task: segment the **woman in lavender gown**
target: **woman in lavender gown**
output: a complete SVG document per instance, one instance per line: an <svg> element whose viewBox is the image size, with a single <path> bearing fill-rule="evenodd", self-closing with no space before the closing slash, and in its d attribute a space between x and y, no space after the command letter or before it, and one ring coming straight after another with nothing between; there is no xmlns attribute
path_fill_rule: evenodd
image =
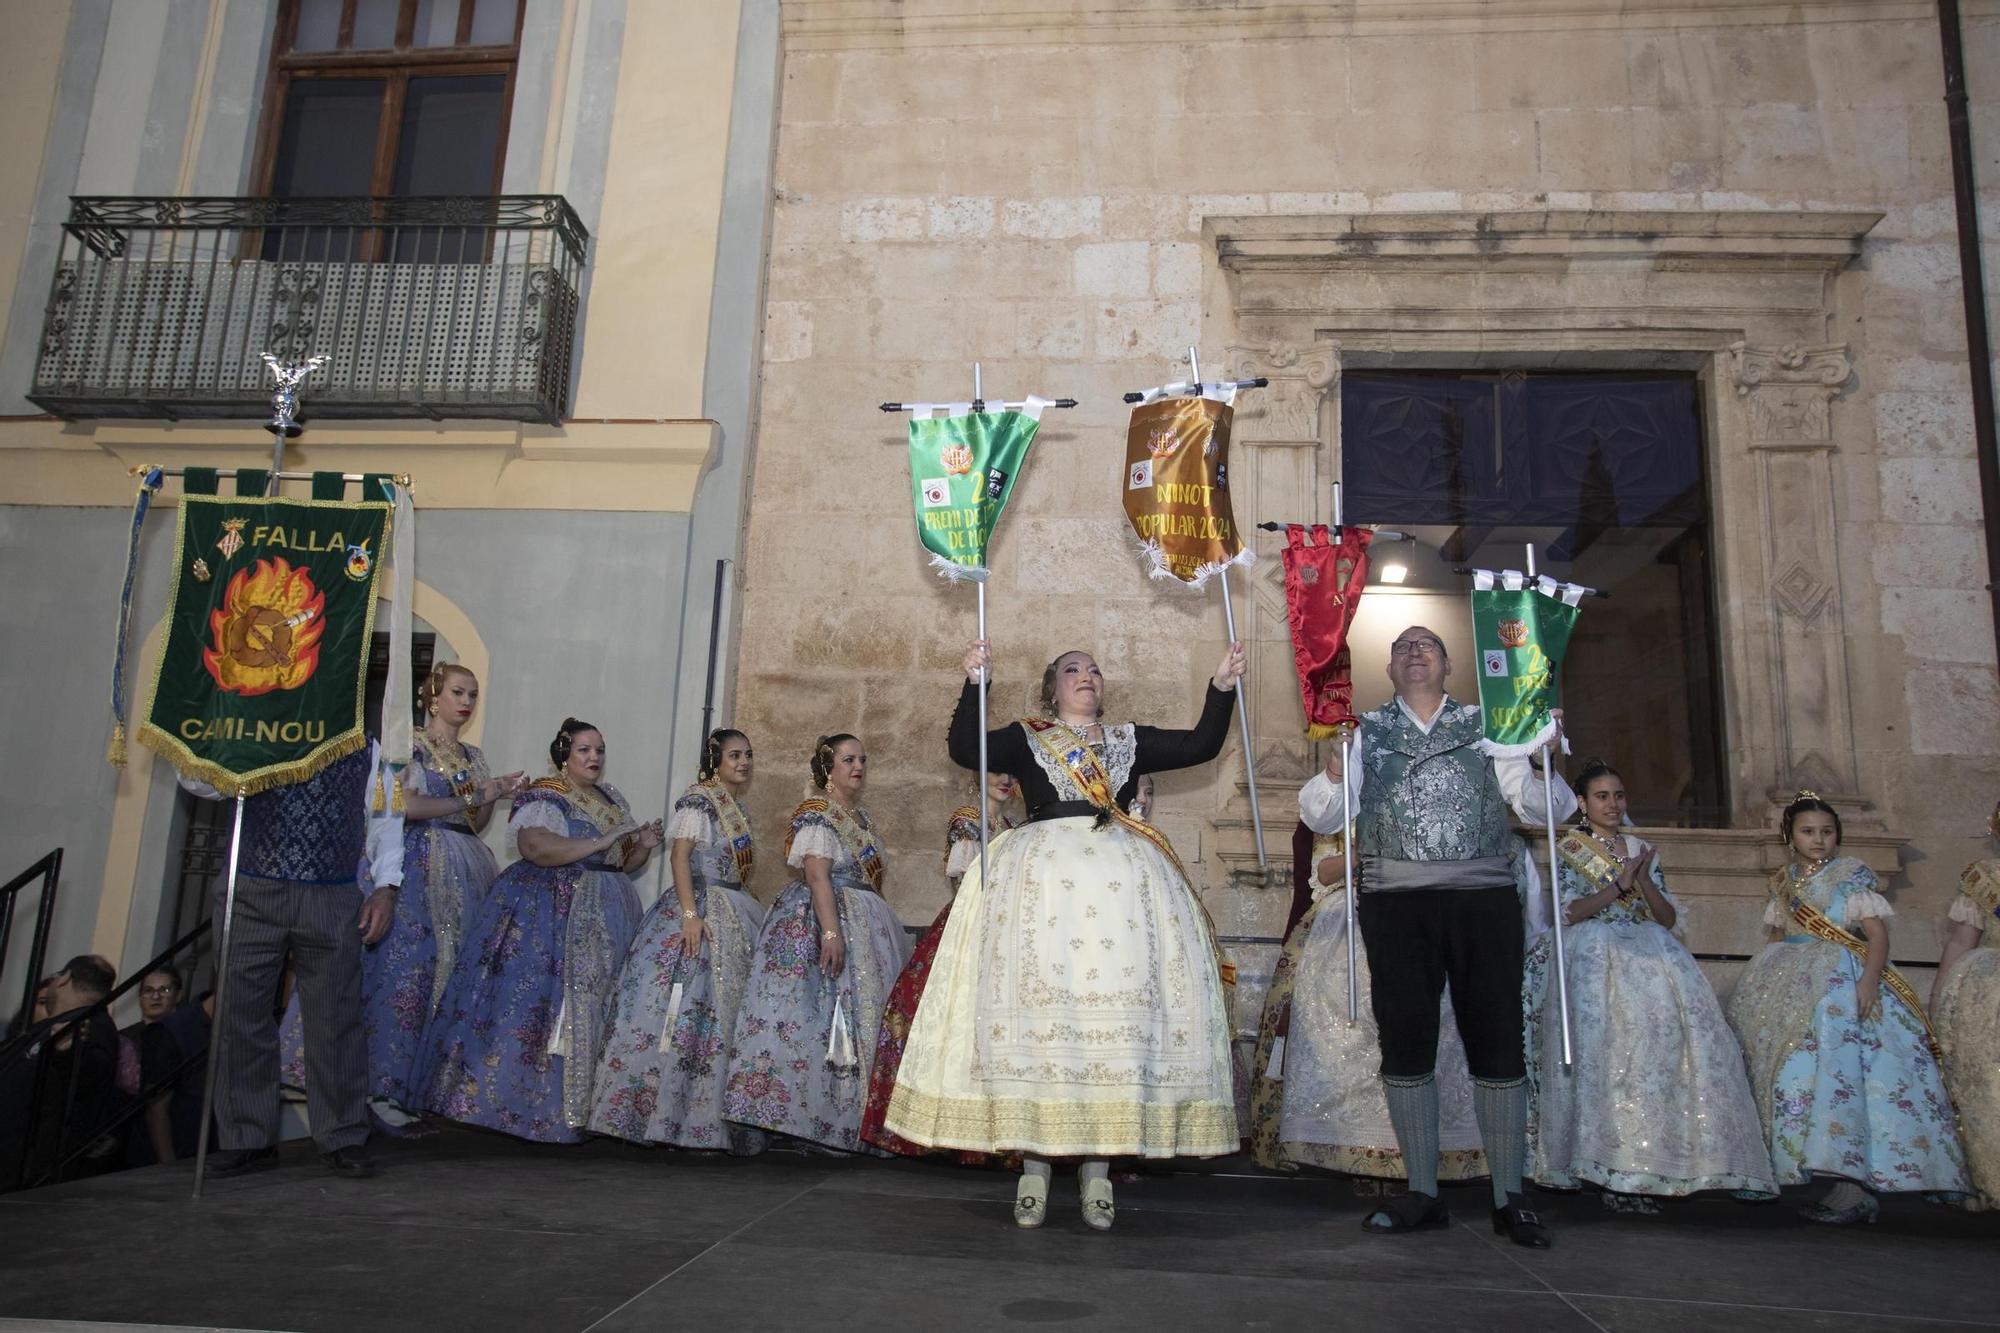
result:
<svg viewBox="0 0 2000 1333"><path fill-rule="evenodd" d="M861 1125L886 997L911 953L906 931L881 895L883 869L877 836L859 800L866 778L867 755L857 737L839 734L820 738L812 757L813 792L795 809L786 841L786 861L798 874L771 905L753 955L749 989L737 1020L723 1112L732 1121L839 1151L862 1151Z"/></svg>
<svg viewBox="0 0 2000 1333"><path fill-rule="evenodd" d="M763 1132L723 1121L723 1094L730 1042L748 982L764 911L745 890L755 848L742 803L752 776L753 754L748 736L734 728L712 732L704 746L699 778L674 805L667 831L673 880L642 921L617 983L614 1012L597 1072L589 1129L637 1142L751 1155L766 1146Z"/></svg>
<svg viewBox="0 0 2000 1333"><path fill-rule="evenodd" d="M515 798L509 826L523 858L503 871L474 915L426 1036L418 1085L422 1110L542 1142L580 1141L590 1110L591 1092L616 978L641 914L631 879L665 839L660 820L636 826L624 797L602 779L606 755L605 739L595 726L570 717L549 747L558 775L533 782Z"/></svg>
<svg viewBox="0 0 2000 1333"><path fill-rule="evenodd" d="M480 838L496 802L517 792L526 779L520 772L492 778L481 750L459 738L478 704L480 683L462 664L439 663L419 691L427 718L403 777L405 875L388 935L363 953L363 1023L368 1046L369 1095L407 1107L416 1100L411 1077L419 1058L420 1042L455 961L466 918L483 899L498 873L493 855Z"/></svg>

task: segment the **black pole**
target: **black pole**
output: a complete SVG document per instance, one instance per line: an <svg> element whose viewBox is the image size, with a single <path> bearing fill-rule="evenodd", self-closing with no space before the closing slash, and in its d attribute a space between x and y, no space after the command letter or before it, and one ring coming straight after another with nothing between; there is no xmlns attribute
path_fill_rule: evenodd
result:
<svg viewBox="0 0 2000 1333"><path fill-rule="evenodd" d="M711 639L708 653L707 670L703 711L703 729L704 745L713 728L713 710L722 615L726 559L718 558L716 563L711 622Z"/></svg>
<svg viewBox="0 0 2000 1333"><path fill-rule="evenodd" d="M1962 32L1957 0L1939 0L1939 19L1961 275L1973 408L1973 419L1984 524L1988 591L1991 604L1996 651L2000 651L2000 442L1996 442L1995 403L1991 371L1991 346L1985 298L1974 162L1969 121Z"/></svg>

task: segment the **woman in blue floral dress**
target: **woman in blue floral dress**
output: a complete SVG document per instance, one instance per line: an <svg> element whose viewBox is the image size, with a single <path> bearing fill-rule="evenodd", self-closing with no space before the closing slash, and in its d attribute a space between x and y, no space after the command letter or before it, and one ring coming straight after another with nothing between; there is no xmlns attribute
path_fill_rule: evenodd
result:
<svg viewBox="0 0 2000 1333"><path fill-rule="evenodd" d="M424 1063L418 1078L422 1110L542 1142L575 1142L582 1137L617 972L629 947L641 911L631 880L665 838L659 820L636 826L625 799L602 778L606 755L604 738L596 726L567 718L549 749L559 775L538 780L515 797L509 826L523 858L505 869L473 919L424 1041Z"/></svg>
<svg viewBox="0 0 2000 1333"><path fill-rule="evenodd" d="M1738 1046L1710 984L1683 943L1684 909L1669 892L1655 850L1625 829L1626 785L1609 763L1588 762L1574 782L1584 819L1557 839L1559 896L1567 925L1565 946L1574 1060L1565 1067L1550 935L1541 936L1527 952L1524 988L1529 1085L1529 1169L1536 1182L1558 1188L1598 1187L1606 1208L1625 1213L1656 1214L1657 1199L1716 1189L1769 1197L1777 1194L1762 1126Z"/></svg>
<svg viewBox="0 0 2000 1333"><path fill-rule="evenodd" d="M765 1147L764 1132L723 1120L723 1093L729 1045L749 979L752 953L765 913L744 889L753 859L753 839L741 801L753 770L752 746L743 732L724 728L707 737L697 782L675 803L667 830L674 881L642 920L618 982L613 1017L598 1068L589 1129L633 1141L749 1155Z"/></svg>
<svg viewBox="0 0 2000 1333"><path fill-rule="evenodd" d="M419 1060L421 1040L455 961L466 918L483 899L498 873L493 855L481 839L496 802L517 792L526 780L520 772L492 778L481 750L458 739L478 704L479 682L463 665L439 663L418 693L428 716L403 777L405 875L388 935L362 954L364 1032L368 1044L369 1096L407 1107L416 1101L411 1076Z"/></svg>
<svg viewBox="0 0 2000 1333"><path fill-rule="evenodd" d="M878 839L858 801L866 779L866 753L858 738L840 733L819 739L811 767L816 790L794 812L786 842L786 862L800 872L771 905L755 950L748 996L738 1017L723 1112L732 1121L841 1151L863 1150L860 1132L884 1002L910 954L906 931L880 894L883 871Z"/></svg>
<svg viewBox="0 0 2000 1333"><path fill-rule="evenodd" d="M1794 861L1774 875L1764 922L1785 935L1753 960L1731 998L1727 1013L1744 1050L1779 1184L1798 1184L1820 1174L1834 1179L1833 1188L1804 1215L1832 1225L1876 1220L1878 1193L1917 1191L1954 1195L1968 1190L1964 1154L1923 1009L1907 982L1889 966L1885 918L1893 914L1866 865L1841 855L1838 812L1812 792L1802 792L1784 811L1782 831Z"/></svg>

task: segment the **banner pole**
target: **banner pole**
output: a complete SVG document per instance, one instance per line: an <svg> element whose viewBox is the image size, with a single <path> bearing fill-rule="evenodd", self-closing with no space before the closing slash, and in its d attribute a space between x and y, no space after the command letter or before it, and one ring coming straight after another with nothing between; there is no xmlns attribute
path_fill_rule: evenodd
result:
<svg viewBox="0 0 2000 1333"><path fill-rule="evenodd" d="M989 810L988 769L988 682L989 670L982 668L978 685L979 703L979 750L980 876L982 886L986 883L987 867ZM984 581L975 583L977 604L978 636L983 642L987 637L986 588Z"/></svg>
<svg viewBox="0 0 2000 1333"><path fill-rule="evenodd" d="M1549 884L1562 1044L1562 1062L1566 1068L1573 1064L1572 1037L1567 983L1564 926L1564 908L1561 898L1556 855L1556 826L1553 808L1553 742L1542 746L1542 777L1544 793ZM1532 581L1537 575L1535 546L1532 542L1525 545L1527 575Z"/></svg>
<svg viewBox="0 0 2000 1333"><path fill-rule="evenodd" d="M1244 681L1240 676L1236 683L1236 705L1243 747L1251 810L1260 871L1268 875L1269 868L1255 774L1250 723L1244 689ZM1232 645L1238 641L1227 569L1226 565L1219 574L1227 632Z"/></svg>
<svg viewBox="0 0 2000 1333"><path fill-rule="evenodd" d="M228 981L234 910L236 900L245 798L240 792L235 798L225 884L223 915L218 936L215 990L215 1011L211 1022L194 1177L193 1199L201 1200L220 1062L219 1058L227 1016Z"/></svg>
<svg viewBox="0 0 2000 1333"><path fill-rule="evenodd" d="M988 696L990 667L981 669L978 686L979 704L979 867L982 892L987 882L987 864L990 821L988 775ZM976 595L977 635L983 644L987 638L987 614L986 581L982 578L975 583ZM978 411L983 405L983 390L981 364L975 361L973 369L974 385L974 410Z"/></svg>
<svg viewBox="0 0 2000 1333"><path fill-rule="evenodd" d="M1342 756L1343 828L1343 846L1346 944L1348 971L1348 1023L1351 1028L1358 1022L1358 889L1354 874L1353 836L1352 763L1354 752L1352 741L1357 729L1350 723L1340 728L1339 736ZM1334 530L1335 541L1341 540L1343 524L1342 483L1337 480L1332 483Z"/></svg>

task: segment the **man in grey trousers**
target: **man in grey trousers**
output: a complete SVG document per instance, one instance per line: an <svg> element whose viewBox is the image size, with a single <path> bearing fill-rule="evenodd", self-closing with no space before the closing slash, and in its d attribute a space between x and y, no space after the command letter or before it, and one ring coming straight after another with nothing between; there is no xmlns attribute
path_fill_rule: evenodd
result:
<svg viewBox="0 0 2000 1333"><path fill-rule="evenodd" d="M375 1171L367 1155L367 1052L361 1013L361 948L381 940L393 919L394 896L402 882L403 817L373 742L305 779L251 796L245 801L225 1011L216 1014L211 1050L218 1063L215 1120L220 1151L208 1160L208 1174L225 1178L275 1165L279 1120L278 1086L280 1059L274 1003L286 957L291 957L304 1028L307 1102L311 1129L323 1165L340 1177L363 1178ZM226 881L217 881L213 919L222 922ZM181 784L202 797L216 797L214 789L183 779ZM370 888L357 879L365 851Z"/></svg>

